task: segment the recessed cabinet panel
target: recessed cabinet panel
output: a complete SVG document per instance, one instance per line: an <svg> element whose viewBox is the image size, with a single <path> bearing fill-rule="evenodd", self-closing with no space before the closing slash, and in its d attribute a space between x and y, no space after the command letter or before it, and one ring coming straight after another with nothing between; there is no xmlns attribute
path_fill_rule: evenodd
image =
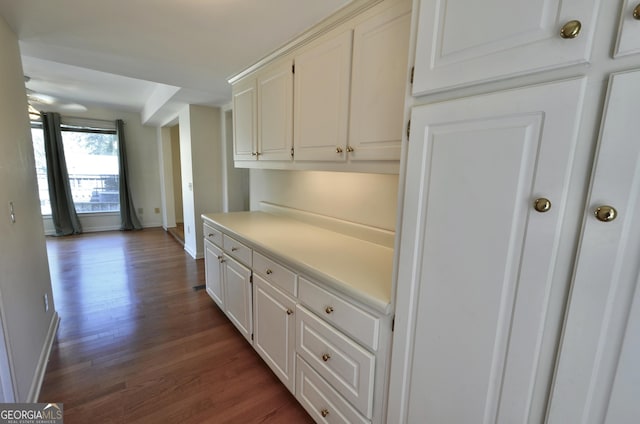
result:
<svg viewBox="0 0 640 424"><path fill-rule="evenodd" d="M220 261L223 256L222 250L208 240L204 240L205 254L205 272L206 290L209 295L216 303L220 308L224 310L224 302L223 291L221 263Z"/></svg>
<svg viewBox="0 0 640 424"><path fill-rule="evenodd" d="M421 0L420 4L413 91L413 95L418 95L541 71L589 61L595 25L596 10L600 0L494 0L490 1ZM561 37L563 26L568 37L577 32L574 38ZM577 24L565 26L572 21L580 21L579 29Z"/></svg>
<svg viewBox="0 0 640 424"><path fill-rule="evenodd" d="M352 35L353 31L349 30L337 35L331 34L330 38L326 39L298 54L295 58L294 101L294 130L295 160L336 161L345 161L349 118L349 96L351 73Z"/></svg>
<svg viewBox="0 0 640 424"><path fill-rule="evenodd" d="M286 60L260 72L257 78L258 94L258 146L257 156L258 160L292 160L291 154L293 129L293 83L292 60Z"/></svg>
<svg viewBox="0 0 640 424"><path fill-rule="evenodd" d="M404 122L404 108L408 61L410 20L410 3L404 2L382 12L355 27L354 42L349 146L354 150L348 153L350 161L365 160L399 160Z"/></svg>
<svg viewBox="0 0 640 424"><path fill-rule="evenodd" d="M546 321L549 307L548 293L554 281L554 269L567 190L585 84L584 78L432 104L415 108L412 114L412 132L408 155L407 184L403 214L403 231L398 280L409 282L398 287L396 322L402 324L396 328L390 394L390 412L402 414L388 417L388 422L485 422L511 424L543 421L544 411L531 409L541 397L545 400L550 386L554 348L543 349L542 338L550 325L560 326ZM550 198L550 210L533 208L537 198ZM403 393L412 393L408 399L401 399Z"/></svg>
<svg viewBox="0 0 640 424"><path fill-rule="evenodd" d="M232 322L246 339L252 344L251 336L253 330L252 321L252 292L250 280L252 271L231 258L226 257L223 262L225 276L224 281L225 304L225 312Z"/></svg>
<svg viewBox="0 0 640 424"><path fill-rule="evenodd" d="M640 273L638 262L640 255L640 149L635 123L640 105L640 70L615 74L611 78L602 123L589 196L584 213L584 225L578 251L572 288L549 411L549 424L561 424L571 421L587 424L629 424L638 422L640 411L638 396L640 392ZM617 211L616 215L596 215L595 210L599 208L612 207Z"/></svg>
<svg viewBox="0 0 640 424"><path fill-rule="evenodd" d="M256 82L255 77L250 77L233 85L233 122L234 144L234 160L252 160L257 149L256 118L257 97Z"/></svg>
<svg viewBox="0 0 640 424"><path fill-rule="evenodd" d="M254 274L254 311L255 323L254 346L256 350L288 389L294 394L294 385L295 377L294 372L295 340L295 301L276 289L258 275Z"/></svg>
<svg viewBox="0 0 640 424"><path fill-rule="evenodd" d="M640 2L637 0L625 0L622 9L622 13L620 19L620 27L614 57L618 57L640 53Z"/></svg>

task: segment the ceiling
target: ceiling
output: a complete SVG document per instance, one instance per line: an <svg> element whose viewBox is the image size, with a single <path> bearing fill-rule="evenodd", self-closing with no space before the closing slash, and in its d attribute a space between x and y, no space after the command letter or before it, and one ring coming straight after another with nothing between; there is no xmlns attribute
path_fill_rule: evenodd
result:
<svg viewBox="0 0 640 424"><path fill-rule="evenodd" d="M18 36L23 60L24 73L30 77L27 88L35 92L57 98L62 105L50 105L48 109L74 110L72 103L141 112L143 123L161 126L174 117L177 110L185 104L218 106L230 102L231 92L227 79L260 59L351 1L345 0L120 0L97 1L76 0L0 0L0 14Z"/></svg>

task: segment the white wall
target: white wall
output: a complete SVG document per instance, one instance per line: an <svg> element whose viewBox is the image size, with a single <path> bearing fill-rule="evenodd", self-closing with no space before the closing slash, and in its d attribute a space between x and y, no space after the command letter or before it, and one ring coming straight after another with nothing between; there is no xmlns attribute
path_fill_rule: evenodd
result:
<svg viewBox="0 0 640 424"><path fill-rule="evenodd" d="M175 219L176 223L184 223L183 210L182 179L181 170L180 143L179 124L170 128L171 144L171 162L173 177L174 197Z"/></svg>
<svg viewBox="0 0 640 424"><path fill-rule="evenodd" d="M161 192L158 146L156 128L141 125L140 113L98 108L90 108L85 112L74 112L73 116L115 121L117 119L121 119L126 123L124 128L132 196L137 215L143 227L162 227L162 216L160 212L162 203ZM118 213L101 213L95 214L79 215L84 232L112 230L120 228L120 217ZM53 227L50 219L45 219L45 227L47 234L54 234ZM154 212L157 207L159 212ZM138 212L142 208L142 213Z"/></svg>
<svg viewBox="0 0 640 424"><path fill-rule="evenodd" d="M234 167L233 152L233 123L231 106L229 105L227 109L222 109L222 138L224 142L223 147L223 153L224 159L223 166L225 177L223 188L223 212L245 211L250 209L250 174L249 169Z"/></svg>
<svg viewBox="0 0 640 424"><path fill-rule="evenodd" d="M344 220L387 230L395 231L397 207L398 175L330 172L308 171L285 171L252 169L250 175L250 188L251 210L260 210L259 202L264 201Z"/></svg>
<svg viewBox="0 0 640 424"><path fill-rule="evenodd" d="M161 197L162 225L164 229L175 227L176 223L174 196L174 185L171 156L172 158L172 147L171 132L168 127L158 127L156 131L157 136L158 150L159 155L158 157L160 173Z"/></svg>
<svg viewBox="0 0 640 424"><path fill-rule="evenodd" d="M52 335L57 323L57 315L54 310L53 299L43 227L38 196L33 148L28 118L26 96L17 39L0 16L0 235L0 311L14 380L16 399L20 401L34 401L43 375ZM13 202L17 221L12 223L9 216L9 202ZM45 311L43 297L46 293L49 299L49 310Z"/></svg>
<svg viewBox="0 0 640 424"><path fill-rule="evenodd" d="M203 257L204 253L201 214L222 211L222 165L221 118L220 108L190 105L183 108L179 114L181 171L182 177L183 212L185 239L185 250L195 258Z"/></svg>

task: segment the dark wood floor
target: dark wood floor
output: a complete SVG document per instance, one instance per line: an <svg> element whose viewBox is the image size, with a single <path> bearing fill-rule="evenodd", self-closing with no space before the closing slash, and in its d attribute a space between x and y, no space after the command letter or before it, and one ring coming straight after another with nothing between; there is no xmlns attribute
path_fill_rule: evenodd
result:
<svg viewBox="0 0 640 424"><path fill-rule="evenodd" d="M195 291L193 287L204 283L203 260L193 261L175 240L162 229L146 229L138 232L111 232L47 239L55 302L61 321L41 391L40 402L64 402L65 424L88 423L312 423L311 419L211 300L204 290Z"/></svg>

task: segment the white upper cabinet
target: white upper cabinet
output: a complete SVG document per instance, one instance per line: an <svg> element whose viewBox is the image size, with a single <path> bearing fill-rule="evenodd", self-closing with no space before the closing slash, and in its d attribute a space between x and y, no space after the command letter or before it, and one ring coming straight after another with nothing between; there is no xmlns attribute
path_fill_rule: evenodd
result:
<svg viewBox="0 0 640 424"><path fill-rule="evenodd" d="M547 70L589 61L599 0L488 0L484 1L420 0L417 38L413 95L419 95Z"/></svg>
<svg viewBox="0 0 640 424"><path fill-rule="evenodd" d="M351 75L352 29L337 34L331 33L319 42L299 53L295 56L294 101L294 139L296 160L331 161L346 161L349 115L349 100Z"/></svg>
<svg viewBox="0 0 640 424"><path fill-rule="evenodd" d="M404 121L404 99L407 82L407 69L409 45L410 15L411 5L407 2L402 2L374 16L355 27L354 36L353 68L351 84L351 108L349 146L349 160L399 160Z"/></svg>
<svg viewBox="0 0 640 424"><path fill-rule="evenodd" d="M250 76L244 79L233 86L233 126L234 148L234 161L251 160L255 155L257 150L256 117L257 98L256 81L255 77Z"/></svg>
<svg viewBox="0 0 640 424"><path fill-rule="evenodd" d="M258 146L256 150L256 157L260 160L292 160L291 154L293 129L292 117L293 113L293 82L292 59L279 62L259 72L257 78L258 100Z"/></svg>
<svg viewBox="0 0 640 424"><path fill-rule="evenodd" d="M617 42L615 50L614 57L618 57L640 53L640 1L636 0L625 0L624 3L620 20L620 28Z"/></svg>

